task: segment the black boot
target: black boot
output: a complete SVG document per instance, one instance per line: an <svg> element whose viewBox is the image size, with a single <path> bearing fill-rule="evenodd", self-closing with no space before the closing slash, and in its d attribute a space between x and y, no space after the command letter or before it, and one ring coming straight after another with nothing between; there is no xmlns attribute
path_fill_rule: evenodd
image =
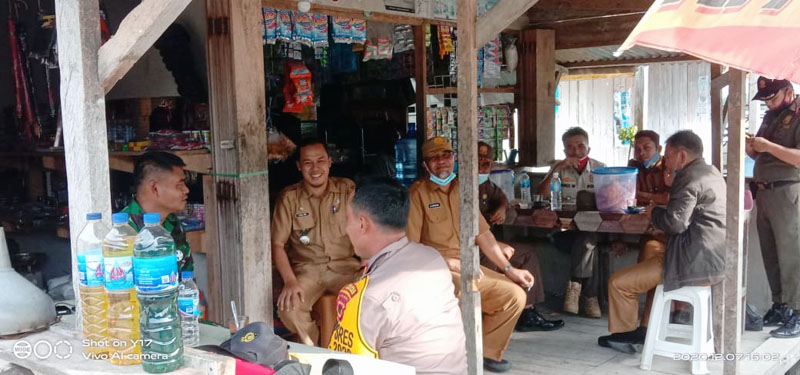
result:
<svg viewBox="0 0 800 375"><path fill-rule="evenodd" d="M780 326L786 323L793 314L793 310L788 307L785 303L773 303L773 304L769 311L763 316L764 326L768 327L773 326Z"/></svg>
<svg viewBox="0 0 800 375"><path fill-rule="evenodd" d="M541 331L550 331L559 329L564 326L564 320L548 320L543 317L533 308L524 309L517 323L515 329L520 332Z"/></svg>
<svg viewBox="0 0 800 375"><path fill-rule="evenodd" d="M800 316L797 314L793 314L782 326L770 332L770 336L777 338L792 338L800 336Z"/></svg>
<svg viewBox="0 0 800 375"><path fill-rule="evenodd" d="M628 332L619 333L615 333L605 336L598 337L598 345L610 348L629 354L633 354L640 351L645 339L646 333L646 327L638 327L636 330Z"/></svg>

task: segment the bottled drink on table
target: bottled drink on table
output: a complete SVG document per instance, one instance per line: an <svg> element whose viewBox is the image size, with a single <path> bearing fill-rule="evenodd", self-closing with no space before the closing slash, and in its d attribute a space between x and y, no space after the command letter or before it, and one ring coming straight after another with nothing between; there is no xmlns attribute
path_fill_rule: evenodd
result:
<svg viewBox="0 0 800 375"><path fill-rule="evenodd" d="M551 202L551 210L556 211L562 209L562 185L558 172L553 173L553 177L550 184Z"/></svg>
<svg viewBox="0 0 800 375"><path fill-rule="evenodd" d="M199 327L198 322L200 314L199 303L199 290L193 279L193 271L183 271L181 274L181 282L179 286L178 307L181 319L182 338L184 347L193 347L199 345Z"/></svg>
<svg viewBox="0 0 800 375"><path fill-rule="evenodd" d="M178 290L178 266L174 240L170 234L162 227L160 213L148 213L143 216L144 226L136 237L134 244L134 270L137 294L141 309L139 322L142 346L142 368L149 373L162 373L174 371L183 365L183 346L180 321L177 304Z"/></svg>
<svg viewBox="0 0 800 375"><path fill-rule="evenodd" d="M107 307L108 303L104 289L103 261L102 244L104 238L110 230L101 220L101 213L90 213L86 215L87 223L81 231L77 239L77 260L80 283L79 287L81 306L81 315L84 341L84 352L91 355L90 359L99 359L101 354L108 353L109 347L107 339Z"/></svg>
<svg viewBox="0 0 800 375"><path fill-rule="evenodd" d="M525 202L530 202L532 198L531 197L531 182L528 173L523 171L520 178L520 189L521 199Z"/></svg>
<svg viewBox="0 0 800 375"><path fill-rule="evenodd" d="M109 358L111 363L119 365L128 365L140 363L139 305L134 286L133 261L133 244L136 237L136 232L128 223L128 213L117 213L112 215L113 226L103 241L104 273L104 284L108 302L107 318L108 322Z"/></svg>

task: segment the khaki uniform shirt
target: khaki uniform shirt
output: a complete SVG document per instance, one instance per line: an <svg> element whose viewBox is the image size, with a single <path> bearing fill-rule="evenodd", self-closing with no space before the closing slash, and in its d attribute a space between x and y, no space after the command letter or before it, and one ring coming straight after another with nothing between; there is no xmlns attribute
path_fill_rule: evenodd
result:
<svg viewBox="0 0 800 375"><path fill-rule="evenodd" d="M467 374L465 340L459 304L455 296L451 273L441 256L430 247L403 238L386 247L370 259L367 274L370 281L364 292L359 318L362 337L373 348L378 351L380 359L413 366L418 374Z"/></svg>
<svg viewBox="0 0 800 375"><path fill-rule="evenodd" d="M410 204L407 231L407 235L410 241L419 242L437 249L443 257L460 259L460 216L458 187L460 183L456 177L447 187L445 191L441 190L438 185L427 179L417 181L409 188ZM479 235L490 230L489 226L484 218L479 216Z"/></svg>
<svg viewBox="0 0 800 375"><path fill-rule="evenodd" d="M501 188L491 181L487 181L479 185L479 202L481 215L488 222L490 218L497 209L507 198Z"/></svg>
<svg viewBox="0 0 800 375"><path fill-rule="evenodd" d="M637 191L642 191L648 193L662 193L669 192L669 187L666 186L664 179L665 166L663 155L654 165L649 168L645 168L643 164L633 160L629 161L628 166L637 168L638 172L637 177Z"/></svg>
<svg viewBox="0 0 800 375"><path fill-rule="evenodd" d="M566 202L576 202L578 192L585 190L590 192L594 192L594 187L592 171L595 168L605 167L606 165L599 161L590 158L582 173L573 168L564 169L559 172L559 177L562 183L562 200Z"/></svg>
<svg viewBox="0 0 800 375"><path fill-rule="evenodd" d="M782 110L767 112L757 135L782 146L789 148L800 148L800 97L798 97L793 104ZM762 182L785 181L800 181L800 167L789 164L782 161L768 152L763 152L758 154L755 161L754 180Z"/></svg>
<svg viewBox="0 0 800 375"><path fill-rule="evenodd" d="M286 187L277 200L271 225L272 242L287 243L287 254L293 267L309 264L327 264L330 269L337 272L351 272L359 268L360 263L354 256L354 252L346 230L346 218L345 205L354 194L355 186L352 180L344 178L329 177L327 194L320 198L313 198L301 183ZM299 239L306 232L311 242L305 246Z"/></svg>

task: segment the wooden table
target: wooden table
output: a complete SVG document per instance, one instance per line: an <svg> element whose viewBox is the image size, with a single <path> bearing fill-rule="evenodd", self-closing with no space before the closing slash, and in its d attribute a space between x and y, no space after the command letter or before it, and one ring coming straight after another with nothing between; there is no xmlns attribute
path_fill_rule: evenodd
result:
<svg viewBox="0 0 800 375"><path fill-rule="evenodd" d="M563 230L571 229L590 232L629 234L646 234L650 232L650 221L646 214L611 213L595 211L553 211L545 209L517 209L517 217L511 225L532 227L544 229Z"/></svg>

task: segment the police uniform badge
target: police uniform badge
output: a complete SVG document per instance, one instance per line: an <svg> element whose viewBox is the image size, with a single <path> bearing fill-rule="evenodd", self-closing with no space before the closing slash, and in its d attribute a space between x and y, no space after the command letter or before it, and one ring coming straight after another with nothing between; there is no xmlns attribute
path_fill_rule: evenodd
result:
<svg viewBox="0 0 800 375"><path fill-rule="evenodd" d="M781 129L785 130L790 128L791 127L791 123L793 119L793 114L788 114L782 119Z"/></svg>

